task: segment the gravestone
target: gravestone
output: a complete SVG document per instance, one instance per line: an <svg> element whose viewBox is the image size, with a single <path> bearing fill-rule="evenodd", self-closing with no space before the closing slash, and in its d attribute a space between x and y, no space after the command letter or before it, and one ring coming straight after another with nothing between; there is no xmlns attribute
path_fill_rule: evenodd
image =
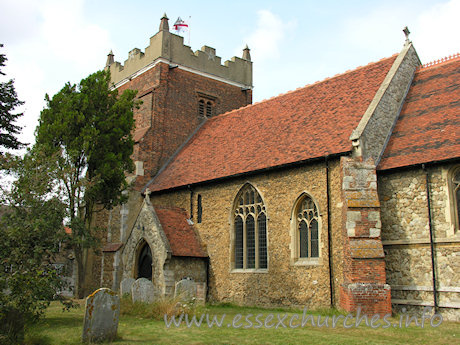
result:
<svg viewBox="0 0 460 345"><path fill-rule="evenodd" d="M206 283L202 282L196 282L196 293L197 303L202 304L204 305L206 301L206 294L207 292Z"/></svg>
<svg viewBox="0 0 460 345"><path fill-rule="evenodd" d="M183 279L176 283L175 288L175 297L179 297L181 299L185 301L189 301L196 297L196 284L193 280L189 279Z"/></svg>
<svg viewBox="0 0 460 345"><path fill-rule="evenodd" d="M132 286L135 281L135 279L131 278L126 278L122 280L120 286L120 295L122 296L126 294L132 295L131 294L131 292Z"/></svg>
<svg viewBox="0 0 460 345"><path fill-rule="evenodd" d="M149 280L145 278L139 278L132 284L131 293L133 302L137 301L147 303L151 303L155 301L156 295L155 289L153 283Z"/></svg>
<svg viewBox="0 0 460 345"><path fill-rule="evenodd" d="M97 290L87 297L86 302L86 308L83 328L82 339L83 342L92 342L111 341L116 338L120 311L120 300L117 294L108 288L102 288Z"/></svg>

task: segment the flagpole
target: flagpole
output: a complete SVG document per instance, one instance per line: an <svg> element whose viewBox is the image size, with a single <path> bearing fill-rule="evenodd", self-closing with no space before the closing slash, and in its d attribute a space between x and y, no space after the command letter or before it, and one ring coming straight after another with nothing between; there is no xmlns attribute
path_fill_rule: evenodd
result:
<svg viewBox="0 0 460 345"><path fill-rule="evenodd" d="M191 48L190 40L191 32L191 16L189 16L189 20L188 23L189 21L188 30L188 44Z"/></svg>

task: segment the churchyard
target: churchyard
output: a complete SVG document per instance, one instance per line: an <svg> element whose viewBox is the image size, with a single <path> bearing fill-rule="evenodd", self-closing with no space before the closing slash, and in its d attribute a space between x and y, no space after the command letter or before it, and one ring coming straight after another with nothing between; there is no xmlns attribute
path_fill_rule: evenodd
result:
<svg viewBox="0 0 460 345"><path fill-rule="evenodd" d="M229 304L183 307L185 311L194 312L198 319L203 315L208 314L210 319L215 316L219 320L224 319L222 327L207 327L205 316L201 328L195 325L187 327L184 320L178 328L172 323L168 329L162 316L163 312L171 312L176 302L170 299L169 303L143 304L138 302L133 304L130 298L123 297L121 303L121 312L118 325L118 332L113 344L260 344L416 344L460 344L460 323L443 321L441 325L434 328L430 326L430 319L425 320L424 328L414 326L406 327L394 327L382 328L383 323L380 319L381 326L375 329L362 323L359 327L347 328L343 326L344 314L331 310L324 310L312 313L308 323L304 327L290 328L289 321L294 318L293 325L301 324L303 310L271 309L240 307ZM26 344L67 344L81 344L81 340L85 310L85 300L78 300L79 307L63 313L61 304L54 301L47 310L45 317L36 325L26 330ZM325 317L329 317L329 327L311 326L311 320L324 322ZM260 314L259 320L266 321L272 316L274 317L266 324L272 328L258 327L255 317ZM389 321L393 324L400 323L401 315L395 315ZM340 317L334 329L331 324L332 317ZM346 322L347 327L355 323L351 319ZM283 320L283 324L276 328L279 321L278 317ZM249 324L246 319L253 324L247 328ZM403 314L403 325L406 320Z"/></svg>

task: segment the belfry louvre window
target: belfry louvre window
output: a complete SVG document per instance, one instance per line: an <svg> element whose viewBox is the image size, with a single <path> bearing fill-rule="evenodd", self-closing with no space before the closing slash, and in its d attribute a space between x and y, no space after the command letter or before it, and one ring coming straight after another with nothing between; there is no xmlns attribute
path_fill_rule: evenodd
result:
<svg viewBox="0 0 460 345"><path fill-rule="evenodd" d="M198 105L198 109L199 117L202 118L205 116L205 101L201 99L200 101L199 99Z"/></svg>
<svg viewBox="0 0 460 345"><path fill-rule="evenodd" d="M267 269L268 264L267 249L267 221L265 205L260 195L254 187L247 183L239 192L235 200L233 250L234 259L233 266L236 269Z"/></svg>
<svg viewBox="0 0 460 345"><path fill-rule="evenodd" d="M213 101L202 98L198 102L198 114L200 118L209 118L213 116L214 114L214 105Z"/></svg>
<svg viewBox="0 0 460 345"><path fill-rule="evenodd" d="M208 117L208 118L212 116L213 114L212 115L213 106L211 102L212 101L207 101L206 104L206 117Z"/></svg>
<svg viewBox="0 0 460 345"><path fill-rule="evenodd" d="M306 195L300 203L296 213L297 221L297 252L299 258L315 258L319 257L319 240L318 212L317 207L311 198Z"/></svg>

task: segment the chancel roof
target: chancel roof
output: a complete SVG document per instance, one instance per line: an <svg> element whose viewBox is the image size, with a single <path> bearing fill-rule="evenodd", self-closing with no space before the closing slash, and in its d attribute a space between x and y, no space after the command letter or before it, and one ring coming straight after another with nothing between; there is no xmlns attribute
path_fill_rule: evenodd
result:
<svg viewBox="0 0 460 345"><path fill-rule="evenodd" d="M415 74L412 84L391 137L378 167L379 171L431 162L460 158L460 58L457 54L457 57L440 63L418 69Z"/></svg>

